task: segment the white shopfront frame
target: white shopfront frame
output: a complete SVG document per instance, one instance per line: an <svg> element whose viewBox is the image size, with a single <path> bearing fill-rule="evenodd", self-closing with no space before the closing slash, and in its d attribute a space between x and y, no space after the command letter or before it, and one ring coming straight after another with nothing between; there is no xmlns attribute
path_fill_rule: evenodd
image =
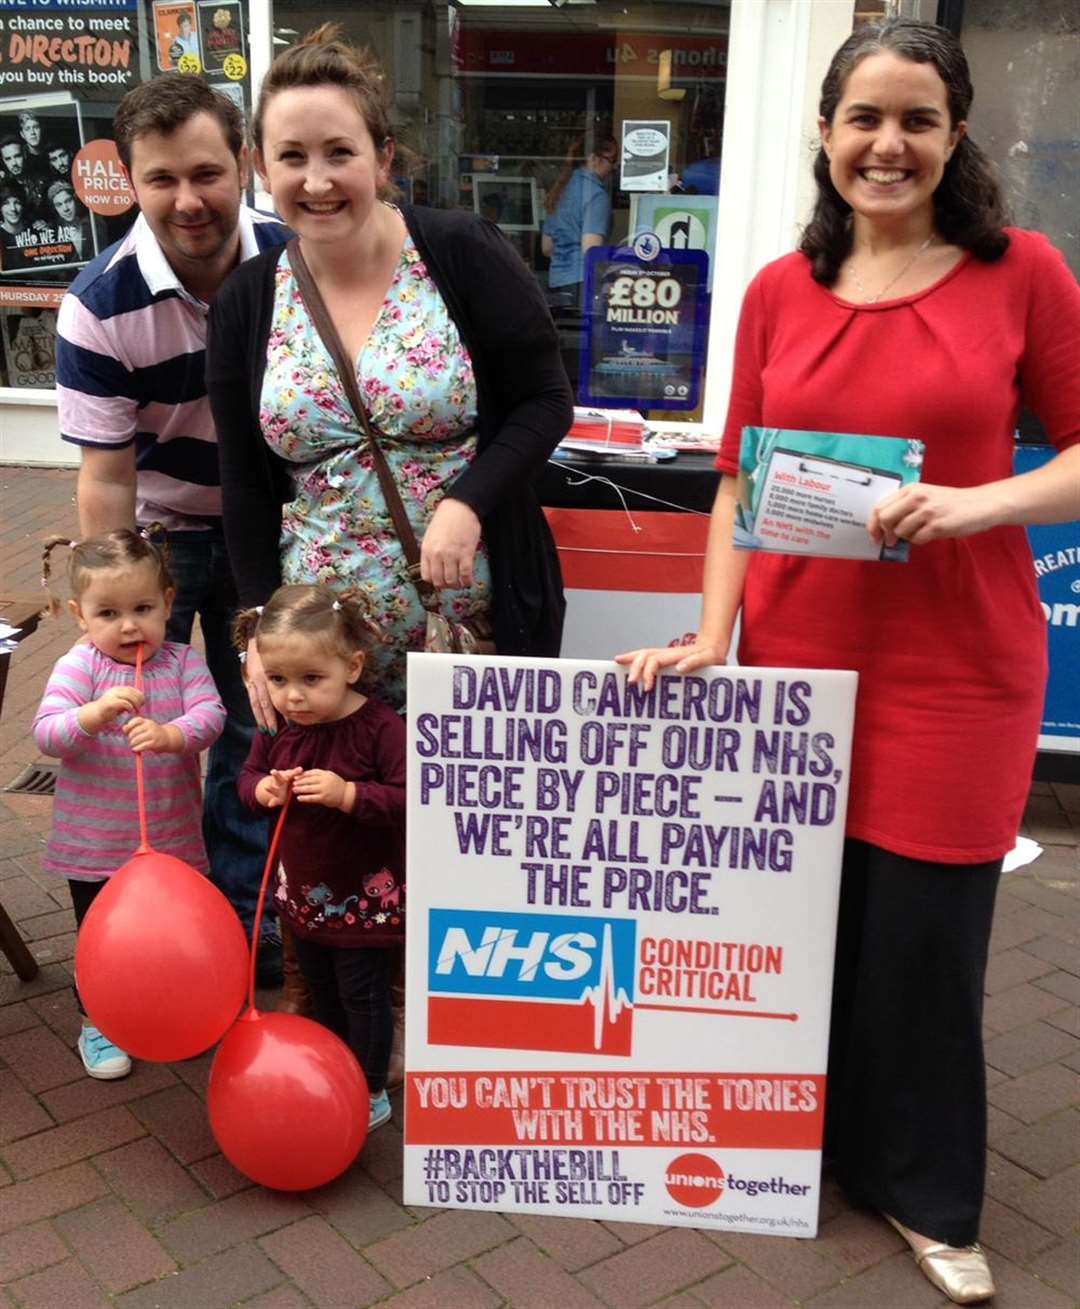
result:
<svg viewBox="0 0 1080 1309"><path fill-rule="evenodd" d="M732 349L741 298L747 282L762 265L795 246L798 218L807 211L811 194L810 153L816 134L816 92L830 55L852 30L853 0L732 0L716 251L712 316L705 385L703 429L716 432L723 422L730 382ZM0 388L0 464L75 466L78 452L59 438L55 392ZM249 15L253 85L258 85L272 57L272 0L250 0Z"/></svg>

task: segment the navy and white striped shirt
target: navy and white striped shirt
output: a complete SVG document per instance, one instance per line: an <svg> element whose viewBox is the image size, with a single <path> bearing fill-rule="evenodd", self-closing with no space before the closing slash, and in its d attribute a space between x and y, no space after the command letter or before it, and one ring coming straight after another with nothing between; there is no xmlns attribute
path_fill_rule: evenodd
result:
<svg viewBox="0 0 1080 1309"><path fill-rule="evenodd" d="M200 529L221 518L221 498L216 437L204 380L208 306L183 287L141 213L127 235L103 252L82 271L63 298L58 317L57 384L61 438L81 446L118 449L136 444L136 518L141 524L159 520L169 531ZM277 219L242 205L239 214L240 260L289 239L289 230Z"/></svg>

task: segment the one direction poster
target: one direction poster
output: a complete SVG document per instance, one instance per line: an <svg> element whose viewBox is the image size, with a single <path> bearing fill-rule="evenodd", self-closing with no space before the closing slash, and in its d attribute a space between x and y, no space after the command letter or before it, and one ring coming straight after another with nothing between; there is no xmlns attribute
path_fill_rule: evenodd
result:
<svg viewBox="0 0 1080 1309"><path fill-rule="evenodd" d="M656 235L648 233L636 237L634 249L593 248L585 260L585 306L578 400L585 405L693 410L699 403L708 329L708 255L702 250L662 249Z"/></svg>
<svg viewBox="0 0 1080 1309"><path fill-rule="evenodd" d="M1080 755L1080 521L1059 524L1030 526L1027 530L1034 558L1034 566L1041 604L1048 626L1049 677L1039 745L1040 749ZM1046 463L1057 453L1052 447L1043 445L1018 445L1014 462L1016 473L1030 472Z"/></svg>
<svg viewBox="0 0 1080 1309"><path fill-rule="evenodd" d="M98 234L73 178L73 162L83 145L84 133L81 106L70 91L61 90L0 98L0 276L25 278L67 269L70 275L97 254Z"/></svg>
<svg viewBox="0 0 1080 1309"><path fill-rule="evenodd" d="M33 0L10 0L0 7L0 60L4 93L70 92L82 100L95 99L115 103L140 80L139 33L136 0Z"/></svg>
<svg viewBox="0 0 1080 1309"><path fill-rule="evenodd" d="M623 671L606 662L412 655L408 659L409 787L406 1101L404 1200L409 1204L595 1218L811 1237L817 1230L830 992L856 674L732 668L661 678L651 693L628 685Z"/></svg>

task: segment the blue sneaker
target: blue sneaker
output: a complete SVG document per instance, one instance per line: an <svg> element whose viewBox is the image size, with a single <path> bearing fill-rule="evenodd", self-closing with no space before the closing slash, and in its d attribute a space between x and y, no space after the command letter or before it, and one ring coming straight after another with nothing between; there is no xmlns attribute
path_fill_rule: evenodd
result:
<svg viewBox="0 0 1080 1309"><path fill-rule="evenodd" d="M388 1095L385 1089L379 1093L371 1097L370 1102L368 1133L383 1125L391 1119L392 1111Z"/></svg>
<svg viewBox="0 0 1080 1309"><path fill-rule="evenodd" d="M97 1028L90 1024L84 1024L78 1040L78 1050L87 1073L93 1078L103 1080L111 1080L121 1078L129 1074L132 1066L129 1056L114 1044Z"/></svg>

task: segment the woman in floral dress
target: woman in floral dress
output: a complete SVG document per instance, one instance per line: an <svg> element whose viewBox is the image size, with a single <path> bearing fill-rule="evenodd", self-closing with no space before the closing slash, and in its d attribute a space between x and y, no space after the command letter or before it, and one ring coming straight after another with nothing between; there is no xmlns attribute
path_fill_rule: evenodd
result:
<svg viewBox="0 0 1080 1309"><path fill-rule="evenodd" d="M437 589L447 617L490 620L500 653L558 654L563 609L557 558L531 483L570 424L571 400L554 329L536 281L495 226L466 212L394 206L386 202L393 152L383 81L374 65L327 24L279 57L264 80L254 120L256 164L281 216L292 228L349 358L356 360L357 382L421 547L421 575ZM207 379L220 445L225 530L243 605L261 604L281 582L319 582L362 590L382 641L366 670L366 687L400 709L404 701L404 653L422 648L426 618L380 489L370 450L302 297L286 249L280 246L241 265L216 297L211 314ZM255 652L247 663L257 721L268 729L276 725Z"/></svg>

